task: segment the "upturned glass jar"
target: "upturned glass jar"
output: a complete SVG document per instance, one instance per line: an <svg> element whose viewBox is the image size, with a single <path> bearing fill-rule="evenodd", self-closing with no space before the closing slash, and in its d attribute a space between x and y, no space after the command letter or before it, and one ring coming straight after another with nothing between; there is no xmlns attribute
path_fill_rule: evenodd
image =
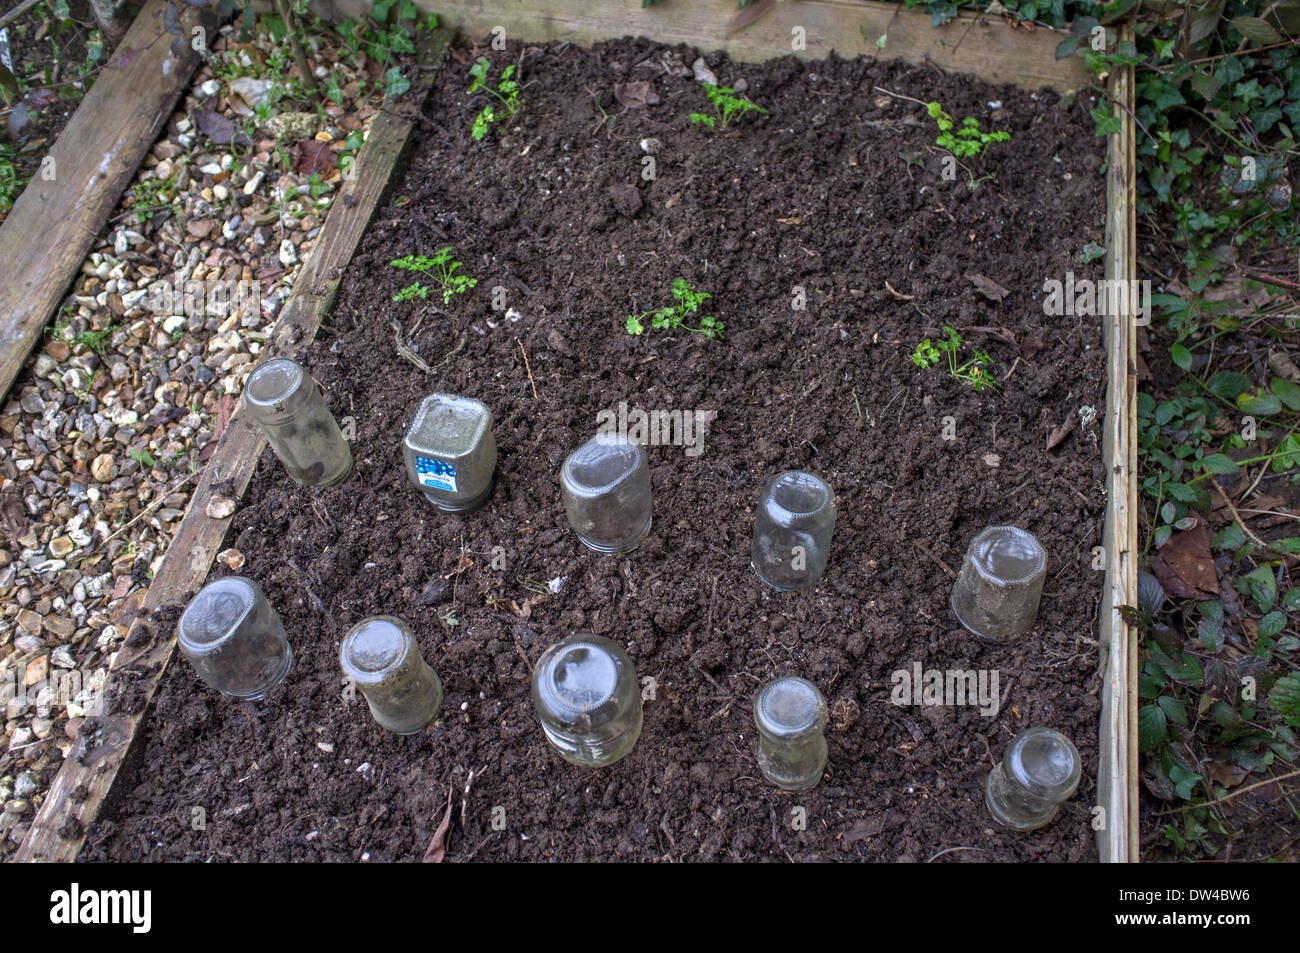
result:
<svg viewBox="0 0 1300 953"><path fill-rule="evenodd" d="M277 358L258 365L250 375L244 388L245 400L250 413L266 435L270 445L292 479L306 486L330 486L341 482L349 476L353 467L352 454L314 379L297 363L287 358Z"/></svg>
<svg viewBox="0 0 1300 953"><path fill-rule="evenodd" d="M984 638L999 642L1013 641L1028 633L1035 623L1046 573L1046 553L1039 541L1030 533L1018 527L1003 525L989 527L979 533L971 542L951 594L951 606L958 619L966 629Z"/></svg>
<svg viewBox="0 0 1300 953"><path fill-rule="evenodd" d="M422 491L428 501L443 512L465 515L482 507L491 494L496 458L492 413L484 404L471 398L436 392L424 398L409 422L403 441L403 452L409 480Z"/></svg>
<svg viewBox="0 0 1300 953"><path fill-rule="evenodd" d="M532 698L546 738L564 759L578 766L596 768L613 764L630 752L638 740L643 723L639 683L631 660L623 646L600 636L580 632L548 648L537 663L532 680Z"/></svg>
<svg viewBox="0 0 1300 953"><path fill-rule="evenodd" d="M800 590L814 585L825 571L836 514L832 491L824 481L814 474L802 471L786 471L772 478L763 489L755 515L752 556L754 570L761 580L776 590Z"/></svg>
<svg viewBox="0 0 1300 953"><path fill-rule="evenodd" d="M443 695L442 683L435 671L423 660L410 627L402 619L392 616L380 615L363 619L346 634L340 646L340 660L343 670L365 697L375 721L388 730L404 735L417 733L437 716Z"/></svg>
<svg viewBox="0 0 1300 953"><path fill-rule="evenodd" d="M1081 779L1081 761L1078 751L1070 740L1058 731L1042 727L1030 727L1013 738L1001 761L989 774L986 781L986 804L992 816L1000 824L1016 831L1028 831L1043 827L1053 820L1061 804L1073 796Z"/></svg>
<svg viewBox="0 0 1300 953"><path fill-rule="evenodd" d="M827 760L827 745L824 734L827 717L827 706L819 689L812 682L794 676L773 679L761 688L754 702L754 718L758 733L757 761L763 774L771 783L784 790L799 791L810 789L821 780Z"/></svg>
<svg viewBox="0 0 1300 953"><path fill-rule="evenodd" d="M573 451L564 462L560 478L563 502L570 525L583 543L592 550L604 553L626 552L635 549L649 532L652 522L652 495L647 456L639 445L616 434L600 434Z"/></svg>
<svg viewBox="0 0 1300 953"><path fill-rule="evenodd" d="M243 577L233 576L213 581L204 587L190 600L180 618L177 629L177 647L205 683L231 697L246 700L258 699L285 680L292 661L292 651L279 617L256 582Z"/></svg>

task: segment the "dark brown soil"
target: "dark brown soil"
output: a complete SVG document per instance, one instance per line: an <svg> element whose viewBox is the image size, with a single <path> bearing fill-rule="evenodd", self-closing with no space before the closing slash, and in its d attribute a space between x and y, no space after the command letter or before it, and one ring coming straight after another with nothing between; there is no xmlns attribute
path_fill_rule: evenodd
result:
<svg viewBox="0 0 1300 953"><path fill-rule="evenodd" d="M707 104L699 87L656 66L662 47L634 40L525 53L526 109L503 139L471 142L468 68L452 63L433 94L410 167L346 275L332 323L302 355L340 416L356 417L356 474L343 486L314 492L293 485L268 450L226 544L237 547L283 617L296 654L287 685L261 703L230 704L202 686L182 659L168 669L157 696L138 775L92 832L83 857L96 860L419 860L453 797L450 860L926 860L952 847L940 860L1091 860L1100 686L1094 628L1102 576L1090 565L1101 536L1103 468L1096 425L1076 428L1055 453L1044 452L1049 433L1083 405L1103 409L1104 355L1096 319L1046 318L1039 303L1044 277L1082 272L1080 249L1103 238L1102 164L1086 106L868 60L740 66L709 58L724 84L743 76L766 115L712 135L686 119ZM637 408L717 411L700 455L652 446L655 524L642 548L623 558L588 553L567 528L556 481L562 459L622 400ZM546 746L529 701L530 666L548 645L579 629L624 641L641 674L658 681L638 747L624 761L595 773L568 766ZM493 499L469 519L439 517L406 480L399 443L406 419L427 391L470 394L494 409L499 458ZM1049 551L1049 577L1035 632L1009 648L982 643L959 627L948 607L951 578L969 539L986 525L1012 521L1036 533ZM440 723L408 739L378 729L361 699L345 704L336 646L351 623L381 611L408 618L447 689ZM816 589L777 595L749 569L753 505L765 477L792 466L816 470L837 490L839 513L828 571ZM1015 732L1036 723L1068 732L1085 758L1084 782L1052 827L1030 836L995 830L983 804L983 778ZM787 795L762 782L753 757L752 695L763 680L788 672L814 679L831 702L830 769L811 793ZM997 669L1006 703L992 719L971 708L891 705L891 673L919 662L929 669ZM979 187L940 181L934 128L921 106L872 91L874 83L1013 133L973 166ZM391 258L452 245L479 287L446 310L389 300L411 277L387 266ZM910 361L911 349L946 323L991 352L1004 391L984 394ZM627 335L625 314L665 305L677 276L712 294L708 309L728 326L721 343L682 332ZM653 80L660 104L627 112L608 99L615 82ZM391 319L400 320L432 375L396 355ZM654 182L641 180L643 137L662 139ZM966 276L978 273L1010 292L999 305ZM501 285L519 320L491 310L491 288ZM1009 328L1018 349L974 327ZM807 288L808 310L791 310L794 285ZM945 416L955 418L956 440L941 439ZM193 808L206 811L206 830L192 830Z"/></svg>

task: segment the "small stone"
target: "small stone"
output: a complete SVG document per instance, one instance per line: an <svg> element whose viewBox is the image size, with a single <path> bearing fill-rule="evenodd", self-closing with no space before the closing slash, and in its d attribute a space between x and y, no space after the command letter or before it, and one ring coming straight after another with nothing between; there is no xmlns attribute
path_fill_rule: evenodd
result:
<svg viewBox="0 0 1300 953"><path fill-rule="evenodd" d="M57 361L62 362L67 360L71 353L70 345L64 340L56 339L49 342L46 348L46 352Z"/></svg>
<svg viewBox="0 0 1300 953"><path fill-rule="evenodd" d="M738 93L742 93L748 90L749 86L748 82L745 78L741 77L736 79L732 88Z"/></svg>
<svg viewBox="0 0 1300 953"><path fill-rule="evenodd" d="M62 558L70 554L76 548L73 542L68 536L61 536L53 539L49 544L49 551L52 556L56 558Z"/></svg>
<svg viewBox="0 0 1300 953"><path fill-rule="evenodd" d="M229 548L218 554L216 558L234 572L238 570L245 564L245 558L239 550L233 548Z"/></svg>
<svg viewBox="0 0 1300 953"><path fill-rule="evenodd" d="M642 138L639 144L642 151L648 155L653 155L657 154L661 151L662 145L661 141L656 138Z"/></svg>
<svg viewBox="0 0 1300 953"><path fill-rule="evenodd" d="M40 393L35 389L30 389L21 396L20 400L20 404L23 410L29 414L35 415L39 415L43 413L45 406L45 402Z"/></svg>
<svg viewBox="0 0 1300 953"><path fill-rule="evenodd" d="M38 635L42 627L42 619L40 615L29 609L21 609L17 615L17 621L20 627L33 635Z"/></svg>
<svg viewBox="0 0 1300 953"><path fill-rule="evenodd" d="M54 667L68 670L76 668L76 662L67 646L59 646L51 655L51 663Z"/></svg>
<svg viewBox="0 0 1300 953"><path fill-rule="evenodd" d="M95 457L91 464L91 473L94 479L102 483L108 483L114 478L116 471L114 457L106 453Z"/></svg>
<svg viewBox="0 0 1300 953"><path fill-rule="evenodd" d="M235 511L236 506L235 501L228 498L218 497L214 497L207 503L206 512L208 516L214 519L225 519L232 515Z"/></svg>
<svg viewBox="0 0 1300 953"><path fill-rule="evenodd" d="M716 75L710 70L702 57L695 59L692 65L692 70L695 80L698 82L713 86L718 86L718 81Z"/></svg>
<svg viewBox="0 0 1300 953"><path fill-rule="evenodd" d="M296 263L298 260L297 250L293 244L288 238L281 241L279 248L279 260L283 266L288 267Z"/></svg>
<svg viewBox="0 0 1300 953"><path fill-rule="evenodd" d="M20 655L27 655L37 651L44 645L43 641L35 635L29 634L24 634L17 636L14 640L14 646Z"/></svg>
<svg viewBox="0 0 1300 953"><path fill-rule="evenodd" d="M76 626L73 620L64 616L51 614L45 618L44 623L46 630L58 637L64 639L70 638L75 631Z"/></svg>
<svg viewBox="0 0 1300 953"><path fill-rule="evenodd" d="M48 671L48 656L39 656L27 664L24 676L24 686L30 686L43 681Z"/></svg>
<svg viewBox="0 0 1300 953"><path fill-rule="evenodd" d="M36 780L30 772L25 771L19 775L15 781L13 791L14 796L18 798L30 798L38 789L38 785Z"/></svg>
<svg viewBox="0 0 1300 953"><path fill-rule="evenodd" d="M1000 467L1000 455L990 453L983 455L982 459L985 464L992 468L996 468Z"/></svg>
<svg viewBox="0 0 1300 953"><path fill-rule="evenodd" d="M185 329L187 325L187 318L183 315L171 315L164 320L163 325L163 331L169 335L173 335Z"/></svg>
<svg viewBox="0 0 1300 953"><path fill-rule="evenodd" d="M20 727L14 731L7 749L11 752L26 746L32 742L34 735L30 728Z"/></svg>
<svg viewBox="0 0 1300 953"><path fill-rule="evenodd" d="M200 92L206 97L212 97L217 95L221 89L221 84L219 80L215 79L210 79L201 84L199 88Z"/></svg>
<svg viewBox="0 0 1300 953"><path fill-rule="evenodd" d="M6 813L20 815L20 816L29 812L31 806L28 800L19 798L15 798L6 802L4 806Z"/></svg>

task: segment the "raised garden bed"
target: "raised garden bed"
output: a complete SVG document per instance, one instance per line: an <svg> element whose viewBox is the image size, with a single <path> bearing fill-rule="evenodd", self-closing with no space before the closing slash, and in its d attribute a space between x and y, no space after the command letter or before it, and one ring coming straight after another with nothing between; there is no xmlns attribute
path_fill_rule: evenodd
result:
<svg viewBox="0 0 1300 953"><path fill-rule="evenodd" d="M979 84L928 68L784 59L753 67L709 59L723 83L742 77L767 114L716 135L688 122L706 103L696 82L646 64L696 53L622 40L588 51L572 46L498 52L498 66L524 55L526 109L500 140L472 141L468 64L450 65L430 100L411 162L344 275L336 308L313 344L297 349L341 415L355 417L357 473L340 488L301 490L266 453L227 538L283 616L296 652L289 682L261 704L227 704L202 687L182 661L166 668L128 769L81 856L88 860L419 859L455 791L452 859L925 859L972 860L1092 859L1098 779L1110 776L1097 742L1103 690L1096 621L1111 612L1092 550L1102 544L1108 375L1101 318L1049 318L1040 306L1044 278L1085 272L1079 253L1103 236L1102 152L1084 103ZM556 482L560 461L624 400L633 408L717 412L697 457L676 446L651 448L656 527L640 549L626 558L588 554L566 528ZM566 765L547 748L528 701L529 667L549 644L581 628L625 642L640 674L657 680L640 743L628 758L594 775ZM500 456L494 498L465 520L437 517L406 482L399 447L406 416L429 390L464 392L493 408ZM440 726L408 739L387 736L342 691L337 642L355 619L382 611L407 617L447 688ZM976 531L1013 521L1036 533L1049 551L1049 580L1034 636L1007 648L977 642L949 614L950 574ZM805 593L771 594L747 565L753 504L764 478L786 466L815 469L838 491L840 515L827 576ZM982 802L983 777L1014 731L1043 723L1071 734L1083 756L1085 781L1053 826L1029 837L994 830ZM831 702L830 769L817 789L791 797L763 783L753 763L750 700L761 680L787 672L816 680ZM894 707L890 675L917 663L928 669L997 669L1005 696L993 719L970 707ZM1011 132L981 163L997 180L942 182L934 128L923 109L877 86ZM411 278L387 262L452 244L480 287L445 310L390 301ZM1002 393L980 392L909 360L914 346L947 323L991 353ZM727 323L724 341L660 331L628 336L624 315L664 305L675 277L713 295L708 310ZM660 104L623 112L601 99L616 83L652 79ZM1084 405L1099 413L1048 454L1048 435ZM187 593L175 592L150 624L165 641ZM654 182L641 179L644 138L660 139ZM431 372L398 355L391 319ZM141 699L127 687L111 703L138 716ZM513 315L491 310L494 286L504 287ZM790 308L796 284L806 289L807 311ZM791 829L793 807L806 809L807 829Z"/></svg>

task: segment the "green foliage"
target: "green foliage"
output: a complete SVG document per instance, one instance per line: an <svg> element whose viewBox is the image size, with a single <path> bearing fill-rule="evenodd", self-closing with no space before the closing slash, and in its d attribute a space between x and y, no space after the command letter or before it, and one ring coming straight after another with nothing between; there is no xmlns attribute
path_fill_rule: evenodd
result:
<svg viewBox="0 0 1300 953"><path fill-rule="evenodd" d="M439 249L432 257L409 255L389 262L392 267L423 274L437 286L431 287L417 281L399 291L392 299L396 302L401 302L427 298L432 291L441 290L444 304L449 304L455 295L467 292L477 285L477 279L457 274L463 263L453 259L454 249L450 246Z"/></svg>
<svg viewBox="0 0 1300 953"><path fill-rule="evenodd" d="M935 120L940 133L936 140L936 145L947 150L958 159L980 157L993 142L1002 142L1011 140L1010 134L1004 131L986 132L982 131L978 120L973 117L966 117L958 125L938 102L931 102L927 104L927 114Z"/></svg>
<svg viewBox="0 0 1300 953"><path fill-rule="evenodd" d="M692 113L689 118L691 122L701 124L712 130L720 129L725 130L732 123L750 112L764 114L768 111L742 96L736 96L733 88L700 83L714 110L714 114Z"/></svg>
<svg viewBox="0 0 1300 953"><path fill-rule="evenodd" d="M641 335L646 329L646 318L650 319L650 326L656 329L681 330L700 334L709 339L722 339L725 329L724 323L716 317L705 315L696 319L692 317L698 313L704 301L712 297L710 293L693 291L685 279L677 277L672 284L672 293L675 303L662 308L645 312L640 315L627 315L626 327L628 334ZM698 320L699 327L689 326L688 320Z"/></svg>
<svg viewBox="0 0 1300 953"><path fill-rule="evenodd" d="M911 356L912 362L922 369L927 369L937 364L946 357L947 371L954 379L968 384L976 391L1000 388L1001 384L988 369L993 364L990 356L982 350L974 350L969 359L962 361L960 356L965 341L956 330L949 326L944 326L945 338L934 342L927 338L920 342Z"/></svg>
<svg viewBox="0 0 1300 953"><path fill-rule="evenodd" d="M14 161L15 155L14 150L7 144L0 142L0 214L7 214L24 185L18 175Z"/></svg>
<svg viewBox="0 0 1300 953"><path fill-rule="evenodd" d="M476 140L483 140L495 121L514 118L521 107L519 100L520 84L514 79L516 68L512 63L503 69L494 89L489 80L490 61L481 57L470 70L473 82L467 93L472 95L481 90L494 97L497 102L490 102L479 111L472 124L471 135Z"/></svg>

